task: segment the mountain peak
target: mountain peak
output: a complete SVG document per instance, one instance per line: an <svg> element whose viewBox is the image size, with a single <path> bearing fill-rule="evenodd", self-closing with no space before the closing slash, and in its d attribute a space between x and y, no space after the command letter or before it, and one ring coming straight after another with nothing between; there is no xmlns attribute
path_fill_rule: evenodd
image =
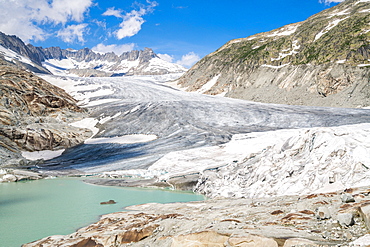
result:
<svg viewBox="0 0 370 247"><path fill-rule="evenodd" d="M72 73L81 76L100 76L127 75L152 75L174 73L183 73L187 70L180 65L167 62L159 58L152 49L147 47L143 50L134 50L117 55L113 52L105 53L96 52L87 47L79 50L75 50L70 48L66 49L62 49L59 47L48 47L50 48L35 47L29 44L25 45L23 41L15 36L10 36L0 32L0 56L3 54L10 60L15 62L25 69L41 73L48 73L52 72L58 74Z"/></svg>

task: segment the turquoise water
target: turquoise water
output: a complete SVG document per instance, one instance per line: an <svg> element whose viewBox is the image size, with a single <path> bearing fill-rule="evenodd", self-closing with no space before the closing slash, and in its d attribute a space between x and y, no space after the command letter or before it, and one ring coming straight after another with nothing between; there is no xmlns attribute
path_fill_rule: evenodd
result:
<svg viewBox="0 0 370 247"><path fill-rule="evenodd" d="M69 234L81 227L85 226L98 220L100 215L120 211L126 206L152 202L164 203L203 200L203 196L191 193L169 191L167 190L155 190L131 188L111 187L97 186L83 183L80 179L59 178L13 183L6 183L0 184L0 247L6 247L21 246L22 244L36 240L51 235L62 235ZM111 200L115 200L118 204L106 205L100 205L100 202Z"/></svg>

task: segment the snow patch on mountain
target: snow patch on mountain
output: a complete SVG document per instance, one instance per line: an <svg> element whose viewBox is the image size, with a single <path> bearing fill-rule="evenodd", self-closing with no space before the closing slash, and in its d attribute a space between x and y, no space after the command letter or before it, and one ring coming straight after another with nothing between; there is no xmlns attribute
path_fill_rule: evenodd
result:
<svg viewBox="0 0 370 247"><path fill-rule="evenodd" d="M147 48L143 51L132 51L118 56L113 53L105 54L96 53L86 48L86 49L75 52L63 50L61 50L63 56L56 56L60 53L51 54L42 64L56 75L65 75L67 74L81 76L95 76L130 75L159 75L173 73L183 73L187 70L183 66L166 61L157 56L151 49Z"/></svg>
<svg viewBox="0 0 370 247"><path fill-rule="evenodd" d="M363 2L370 2L370 0L360 0L356 2L355 5L356 5Z"/></svg>
<svg viewBox="0 0 370 247"><path fill-rule="evenodd" d="M297 23L293 24L287 25L281 28L267 36L267 37L282 36L287 36L292 34L295 33L295 32L300 25L300 23Z"/></svg>
<svg viewBox="0 0 370 247"><path fill-rule="evenodd" d="M0 45L0 55L4 56L4 58L8 61L13 62L11 61L16 60L34 66L34 63L29 59L23 56L22 56L15 52Z"/></svg>
<svg viewBox="0 0 370 247"><path fill-rule="evenodd" d="M203 93L207 91L213 87L217 82L218 78L222 75L219 75L215 76L209 81L200 88L197 92L199 93Z"/></svg>
<svg viewBox="0 0 370 247"><path fill-rule="evenodd" d="M336 19L330 22L327 27L326 27L318 33L315 37L314 41L317 41L319 39L325 34L336 26L342 21L348 18L349 17L347 17L340 19Z"/></svg>
<svg viewBox="0 0 370 247"><path fill-rule="evenodd" d="M271 61L275 61L280 60L288 56L295 55L293 54L297 54L300 52L298 52L300 48L300 45L296 45L298 44L298 40L294 40L296 41L293 41L292 46L292 50L281 50L284 52L289 52L287 53L279 53L279 57L277 58L271 58Z"/></svg>

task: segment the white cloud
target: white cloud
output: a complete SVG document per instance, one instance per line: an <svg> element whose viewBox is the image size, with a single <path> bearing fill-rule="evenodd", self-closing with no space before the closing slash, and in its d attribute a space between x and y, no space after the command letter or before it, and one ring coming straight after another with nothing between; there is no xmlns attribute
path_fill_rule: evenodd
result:
<svg viewBox="0 0 370 247"><path fill-rule="evenodd" d="M172 63L174 59L174 57L170 55L166 54L157 54L158 57L165 61L170 62Z"/></svg>
<svg viewBox="0 0 370 247"><path fill-rule="evenodd" d="M120 29L118 29L115 33L115 34L118 39L122 39L126 37L130 37L136 35L141 29L142 24L146 21L141 17L149 13L151 13L158 4L158 3L154 1L152 2L148 1L146 2L150 5L144 6L141 5L139 10L132 10L131 12L127 13L123 16L122 17L121 11L117 10L113 8L108 9L103 15L121 17L123 20L121 24L120 25Z"/></svg>
<svg viewBox="0 0 370 247"><path fill-rule="evenodd" d="M106 16L114 16L118 18L123 18L122 14L122 10L117 10L113 7L111 8L109 8L101 15Z"/></svg>
<svg viewBox="0 0 370 247"><path fill-rule="evenodd" d="M339 3L344 1L346 0L319 0L320 3L330 4L331 3Z"/></svg>
<svg viewBox="0 0 370 247"><path fill-rule="evenodd" d="M84 32L86 32L86 30L87 24L79 24L77 25L70 25L65 28L58 31L57 36L62 38L61 39L65 42L68 43L74 43L77 39L80 43L84 43L85 41L83 37Z"/></svg>
<svg viewBox="0 0 370 247"><path fill-rule="evenodd" d="M118 45L114 44L110 45L99 44L92 48L92 50L96 52L103 53L113 52L117 55L121 55L123 52L127 52L133 50L135 46L135 44L134 43L130 43L128 44L124 44Z"/></svg>
<svg viewBox="0 0 370 247"><path fill-rule="evenodd" d="M198 55L193 52L189 52L188 54L182 56L182 58L176 62L176 63L185 67L189 68L193 65L198 61L200 60L200 59L199 55Z"/></svg>
<svg viewBox="0 0 370 247"><path fill-rule="evenodd" d="M45 31L40 25L50 24L54 26L60 24L64 26L68 21L82 22L84 19L84 15L92 5L93 0L15 0L0 0L0 31L1 31L7 34L13 34L18 36L22 39L27 42L30 40L45 40L48 36Z"/></svg>

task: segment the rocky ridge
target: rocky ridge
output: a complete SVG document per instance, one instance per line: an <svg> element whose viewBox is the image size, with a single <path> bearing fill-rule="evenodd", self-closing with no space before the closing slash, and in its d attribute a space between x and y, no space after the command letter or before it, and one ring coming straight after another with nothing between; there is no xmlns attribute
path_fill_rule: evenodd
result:
<svg viewBox="0 0 370 247"><path fill-rule="evenodd" d="M208 55L191 68L177 83L189 90L213 95L220 94L230 97L269 103L279 103L301 105L345 107L362 107L370 105L368 84L370 76L370 2L366 0L348 0L312 16L305 21L288 25L272 31L230 41L216 51Z"/></svg>
<svg viewBox="0 0 370 247"><path fill-rule="evenodd" d="M117 55L114 52L101 54L90 49L86 48L77 51L68 49L65 50L58 47L44 48L43 51L44 55L45 53L43 65L55 74L61 74L68 73L86 77L97 76L102 76L107 77L111 76L134 75L160 75L172 73L182 73L187 70L182 66L164 61L157 56L152 49L148 48L139 51L135 50Z"/></svg>
<svg viewBox="0 0 370 247"><path fill-rule="evenodd" d="M76 105L76 101L63 90L50 84L32 73L20 69L15 65L5 60L0 59L0 127L0 153L1 161L0 166L15 165L27 165L29 162L22 158L20 154L21 151L30 151L53 150L61 149L73 146L82 142L92 134L90 130L70 126L69 123L79 120L88 114Z"/></svg>
<svg viewBox="0 0 370 247"><path fill-rule="evenodd" d="M160 75L172 73L182 73L187 70L180 65L167 62L159 58L152 49L146 48L143 50L135 50L117 55L113 52L107 53L103 53L95 52L88 48L78 50L68 49L62 49L59 47L50 47L48 48L36 47L30 44L26 45L22 40L15 36L10 36L0 32L0 54L10 56L7 60L15 62L20 68L39 73L45 73L50 74L50 71L55 74L60 74L64 75L69 73L77 76L90 77L94 76L103 77L129 75Z"/></svg>
<svg viewBox="0 0 370 247"><path fill-rule="evenodd" d="M26 45L22 40L15 36L11 36L0 32L0 58L9 61L14 65L20 69L32 71L38 73L51 73L47 69L42 66L43 57L39 49L31 45Z"/></svg>

